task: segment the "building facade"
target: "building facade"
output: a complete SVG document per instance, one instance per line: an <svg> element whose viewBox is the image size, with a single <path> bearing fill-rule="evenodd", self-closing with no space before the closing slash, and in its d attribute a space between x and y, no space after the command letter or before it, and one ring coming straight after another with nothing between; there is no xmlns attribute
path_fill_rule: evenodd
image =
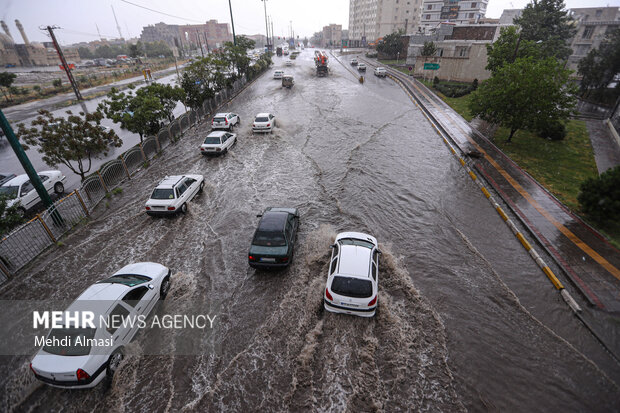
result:
<svg viewBox="0 0 620 413"><path fill-rule="evenodd" d="M571 46L573 53L568 60L568 67L572 70L576 71L578 67L578 62L587 55L590 50L598 48L607 35L620 28L620 8L616 7L600 7L596 8L578 8L570 9L570 13L576 24L577 31L571 42Z"/></svg>
<svg viewBox="0 0 620 413"><path fill-rule="evenodd" d="M484 18L487 8L488 0L470 0L466 1L460 0L424 0L422 7L422 12L420 25L426 28L433 28L444 22L448 22L460 24L467 24L471 22L477 23L479 19Z"/></svg>
<svg viewBox="0 0 620 413"><path fill-rule="evenodd" d="M171 48L177 47L182 48L195 48L201 45L210 49L214 49L222 46L226 41L233 41L229 23L220 23L216 20L209 20L205 24L189 25L169 25L163 22L143 27L140 39L143 42L156 42L163 41Z"/></svg>
<svg viewBox="0 0 620 413"><path fill-rule="evenodd" d="M398 30L403 30L405 34L412 32L420 21L420 17L422 0L350 0L349 15L349 25L348 42L350 47L363 47L369 44L375 44L379 38L381 38Z"/></svg>
<svg viewBox="0 0 620 413"><path fill-rule="evenodd" d="M322 33L321 46L324 47L340 47L342 44L342 25L335 24L331 24L323 27Z"/></svg>

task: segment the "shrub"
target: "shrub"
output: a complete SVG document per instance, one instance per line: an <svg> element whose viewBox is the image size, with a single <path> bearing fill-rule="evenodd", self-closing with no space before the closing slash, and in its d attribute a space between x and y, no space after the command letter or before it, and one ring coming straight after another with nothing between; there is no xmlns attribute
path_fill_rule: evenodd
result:
<svg viewBox="0 0 620 413"><path fill-rule="evenodd" d="M474 91L478 88L478 82L479 84L477 77L473 82L471 86L473 92Z"/></svg>
<svg viewBox="0 0 620 413"><path fill-rule="evenodd" d="M620 165L612 169L609 169L598 177L588 179L581 184L580 192L578 199L582 211L595 221L599 223L614 222L620 221Z"/></svg>
<svg viewBox="0 0 620 413"><path fill-rule="evenodd" d="M436 75L433 80L433 86L436 87L440 82L439 78Z"/></svg>
<svg viewBox="0 0 620 413"><path fill-rule="evenodd" d="M537 132L540 137L556 141L562 140L566 137L567 133L566 128L564 124L558 120L554 120L544 124L539 128Z"/></svg>
<svg viewBox="0 0 620 413"><path fill-rule="evenodd" d="M57 88L61 87L62 85L62 80L60 79L55 79L54 81L53 79L52 85Z"/></svg>

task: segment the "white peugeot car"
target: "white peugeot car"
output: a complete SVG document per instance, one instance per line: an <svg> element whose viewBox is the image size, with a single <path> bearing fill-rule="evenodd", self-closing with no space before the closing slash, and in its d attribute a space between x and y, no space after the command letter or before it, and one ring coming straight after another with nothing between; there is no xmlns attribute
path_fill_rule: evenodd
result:
<svg viewBox="0 0 620 413"><path fill-rule="evenodd" d="M153 191L150 198L146 203L145 209L147 214L152 216L161 215L172 215L178 212L187 213L187 203L195 197L198 192L201 192L204 187L204 175L176 175L174 176L166 176L157 186Z"/></svg>
<svg viewBox="0 0 620 413"><path fill-rule="evenodd" d="M106 377L112 378L123 358L124 347L130 342L138 330L139 323L123 322L129 318L135 320L149 315L159 300L165 299L170 287L171 270L161 264L149 262L141 262L128 265L119 270L111 277L98 282L87 288L67 309L60 323L61 327L51 328L44 344L32 360L30 367L37 379L51 386L67 388L90 388L95 386ZM85 312L93 313L94 317L90 326L86 322L79 324Z"/></svg>
<svg viewBox="0 0 620 413"><path fill-rule="evenodd" d="M275 115L268 113L260 113L256 115L256 116L252 126L252 132L272 132L274 127L276 126L276 122Z"/></svg>
<svg viewBox="0 0 620 413"><path fill-rule="evenodd" d="M326 287L324 294L324 308L330 312L350 314L365 317L371 317L375 315L378 297L378 257L381 253L378 249L377 239L364 233L352 232L345 232L337 235L335 243L331 246L332 251Z"/></svg>
<svg viewBox="0 0 620 413"><path fill-rule="evenodd" d="M374 75L380 77L385 77L387 76L387 72L385 68L383 67L376 67L374 71Z"/></svg>
<svg viewBox="0 0 620 413"><path fill-rule="evenodd" d="M9 200L6 207L17 205L18 211L23 215L41 201L39 196L29 178L27 174L23 174L12 178L4 183L0 187L0 196L6 196ZM51 194L54 192L61 195L64 191L64 182L66 178L61 171L54 170L42 171L38 174L47 192Z"/></svg>
<svg viewBox="0 0 620 413"><path fill-rule="evenodd" d="M240 123L240 118L237 114L233 113L216 113L212 120L212 129L223 129L232 130L234 126Z"/></svg>
<svg viewBox="0 0 620 413"><path fill-rule="evenodd" d="M232 146L236 144L237 140L237 135L233 133L220 131L214 131L209 134L201 145L200 150L202 155L212 155L226 153Z"/></svg>
<svg viewBox="0 0 620 413"><path fill-rule="evenodd" d="M274 73L273 78L276 79L282 79L283 75L284 75L284 71L282 70L275 70Z"/></svg>
<svg viewBox="0 0 620 413"><path fill-rule="evenodd" d="M289 60L285 61L285 66L293 66L293 62L292 60Z"/></svg>

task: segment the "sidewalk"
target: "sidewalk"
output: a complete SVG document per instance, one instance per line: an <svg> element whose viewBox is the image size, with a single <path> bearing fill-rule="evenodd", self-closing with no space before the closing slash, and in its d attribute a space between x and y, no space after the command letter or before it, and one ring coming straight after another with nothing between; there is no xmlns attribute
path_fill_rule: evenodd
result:
<svg viewBox="0 0 620 413"><path fill-rule="evenodd" d="M599 234L571 212L537 182L470 125L451 108L419 82L399 76L401 80L406 81L425 107L449 134L464 153L480 155L472 158L470 166L476 169L501 196L526 225L591 304L602 310L610 312L620 312L620 251L610 244Z"/></svg>

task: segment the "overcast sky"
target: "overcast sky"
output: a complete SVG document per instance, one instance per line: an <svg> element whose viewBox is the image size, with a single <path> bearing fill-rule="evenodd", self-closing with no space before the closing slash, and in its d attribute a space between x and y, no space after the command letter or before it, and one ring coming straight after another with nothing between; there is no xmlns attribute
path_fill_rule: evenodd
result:
<svg viewBox="0 0 620 413"><path fill-rule="evenodd" d="M38 27L45 25L56 25L63 28L56 33L61 44L70 44L76 42L98 40L96 24L102 36L108 38L119 37L111 6L114 7L122 35L126 38L139 36L143 26L160 22L171 24L196 24L211 19L229 23L231 19L227 0L128 0L132 3L175 16L179 18L164 15L138 7L122 0L1 0L0 15L7 23L12 34L17 43L23 43L14 22L18 18L24 27L27 35L31 41L48 41L47 37ZM348 14L349 0L267 0L267 14L273 17L275 36L288 35L291 20L294 32L301 37L308 36L331 23L341 24L345 30L348 26ZM262 0L231 0L236 34L265 34L265 24L263 4ZM498 18L504 8L523 8L530 0L489 0L487 17ZM620 6L620 0L564 0L568 8L589 7Z"/></svg>

